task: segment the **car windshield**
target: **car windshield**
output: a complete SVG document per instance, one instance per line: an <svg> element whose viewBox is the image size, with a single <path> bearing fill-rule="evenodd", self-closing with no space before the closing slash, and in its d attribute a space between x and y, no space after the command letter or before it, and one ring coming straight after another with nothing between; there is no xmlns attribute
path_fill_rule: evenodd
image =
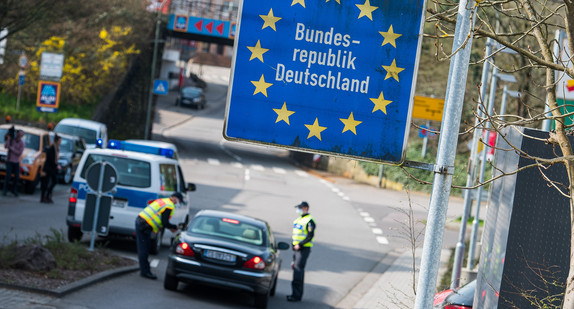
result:
<svg viewBox="0 0 574 309"><path fill-rule="evenodd" d="M25 132L23 138L23 140L25 144L25 148L29 148L38 151L40 147L40 136ZM3 137L8 133L8 129L0 129L0 136Z"/></svg>
<svg viewBox="0 0 574 309"><path fill-rule="evenodd" d="M70 153L74 151L74 141L70 139L64 138L62 138L61 141L59 149L60 152L66 152Z"/></svg>
<svg viewBox="0 0 574 309"><path fill-rule="evenodd" d="M144 161L108 155L94 154L90 154L87 159L81 172L81 177L85 178L89 166L95 162L104 161L110 163L116 170L118 174L118 185L143 188L150 187L151 183L151 170L150 163Z"/></svg>
<svg viewBox="0 0 574 309"><path fill-rule="evenodd" d="M187 88L183 88L182 91L183 96L190 97L196 97L200 95L201 91L201 89L192 87L185 87Z"/></svg>
<svg viewBox="0 0 574 309"><path fill-rule="evenodd" d="M67 134L81 137L85 140L86 144L96 144L97 140L97 135L96 131L84 128L65 125L58 125L55 130L58 133L63 133Z"/></svg>
<svg viewBox="0 0 574 309"><path fill-rule="evenodd" d="M261 246L265 243L265 234L263 230L256 226L233 219L205 216L200 216L192 221L188 231L195 234L214 236L249 244Z"/></svg>

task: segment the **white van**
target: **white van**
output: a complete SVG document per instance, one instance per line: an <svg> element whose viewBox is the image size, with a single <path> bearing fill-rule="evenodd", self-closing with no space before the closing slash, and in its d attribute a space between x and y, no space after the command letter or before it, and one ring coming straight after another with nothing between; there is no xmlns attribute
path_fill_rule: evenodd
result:
<svg viewBox="0 0 574 309"><path fill-rule="evenodd" d="M105 148L108 143L108 138L107 127L105 124L95 121L76 118L65 118L60 120L54 129L54 132L67 134L81 137L85 140L87 148L97 148L95 147Z"/></svg>
<svg viewBox="0 0 574 309"><path fill-rule="evenodd" d="M170 223L187 225L189 218L189 200L186 193L195 190L195 185L191 183L186 183L179 162L173 158L173 151L162 151L163 155L153 154L134 151L115 149L87 149L83 155L74 178L71 189L66 222L68 227L68 239L73 242L83 237L82 226L87 193L91 192L86 180L86 172L89 166L95 162L104 161L114 166L118 175L118 182L114 191L110 193L112 197L112 205L110 214L108 230L109 234L135 237L135 220L141 211L150 203L159 198L169 197L173 192L180 192L185 196L182 205L176 205ZM159 250L164 234L172 239L176 236L168 230L162 230L156 235L152 235L153 244L150 251L156 254ZM154 149L153 145L148 147ZM158 148L159 153L162 148Z"/></svg>

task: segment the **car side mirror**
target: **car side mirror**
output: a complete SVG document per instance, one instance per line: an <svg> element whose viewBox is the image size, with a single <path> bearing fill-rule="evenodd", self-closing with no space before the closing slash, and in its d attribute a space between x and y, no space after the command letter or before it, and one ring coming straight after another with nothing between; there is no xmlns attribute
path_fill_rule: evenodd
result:
<svg viewBox="0 0 574 309"><path fill-rule="evenodd" d="M195 191L196 189L196 185L192 183L187 183L186 191L191 192L191 191Z"/></svg>
<svg viewBox="0 0 574 309"><path fill-rule="evenodd" d="M290 249L290 245L288 243L284 242L279 242L278 245L278 249L281 250L285 250Z"/></svg>

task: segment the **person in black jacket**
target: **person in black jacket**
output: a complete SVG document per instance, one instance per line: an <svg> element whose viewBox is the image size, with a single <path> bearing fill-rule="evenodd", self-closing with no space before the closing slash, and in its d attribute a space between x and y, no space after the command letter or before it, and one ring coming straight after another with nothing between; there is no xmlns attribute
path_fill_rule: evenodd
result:
<svg viewBox="0 0 574 309"><path fill-rule="evenodd" d="M52 144L45 150L46 158L41 171L41 203L54 203L51 197L52 191L56 184L58 179L58 173L59 165L58 167L59 148L61 141L61 137L56 134L54 136L54 140Z"/></svg>

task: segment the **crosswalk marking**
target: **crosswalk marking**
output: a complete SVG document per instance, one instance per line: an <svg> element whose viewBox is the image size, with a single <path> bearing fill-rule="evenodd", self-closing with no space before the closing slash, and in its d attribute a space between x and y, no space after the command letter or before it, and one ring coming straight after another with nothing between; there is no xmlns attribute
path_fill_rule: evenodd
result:
<svg viewBox="0 0 574 309"><path fill-rule="evenodd" d="M258 171L263 171L266 169L261 165L255 164L251 166L252 169Z"/></svg>
<svg viewBox="0 0 574 309"><path fill-rule="evenodd" d="M387 238L385 237L379 236L376 238L379 243L381 244L385 244L385 245L389 244L389 242Z"/></svg>
<svg viewBox="0 0 574 309"><path fill-rule="evenodd" d="M286 170L281 168L274 167L273 170L275 173L282 174L286 174Z"/></svg>
<svg viewBox="0 0 574 309"><path fill-rule="evenodd" d="M220 161L216 159L212 158L208 158L207 160L210 165L220 165Z"/></svg>
<svg viewBox="0 0 574 309"><path fill-rule="evenodd" d="M234 162L233 164L232 162L232 166L236 168L243 168L243 164L242 164L238 162Z"/></svg>

